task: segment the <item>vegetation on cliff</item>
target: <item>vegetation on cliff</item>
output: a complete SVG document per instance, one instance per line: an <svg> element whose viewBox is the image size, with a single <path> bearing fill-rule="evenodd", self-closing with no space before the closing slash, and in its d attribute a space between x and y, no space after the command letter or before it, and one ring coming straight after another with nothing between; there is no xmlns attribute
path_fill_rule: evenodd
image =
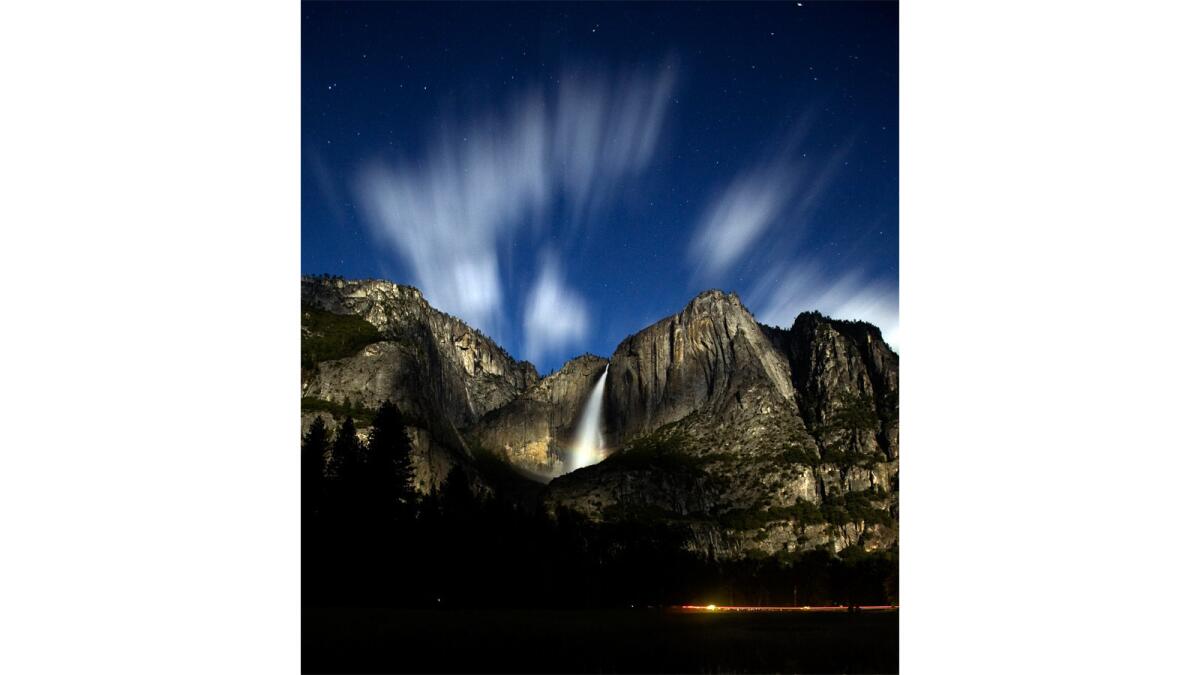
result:
<svg viewBox="0 0 1200 675"><path fill-rule="evenodd" d="M360 317L352 315L338 314L310 306L302 307L301 356L303 370L313 369L318 362L352 356L369 344L380 341L384 338L373 325Z"/></svg>

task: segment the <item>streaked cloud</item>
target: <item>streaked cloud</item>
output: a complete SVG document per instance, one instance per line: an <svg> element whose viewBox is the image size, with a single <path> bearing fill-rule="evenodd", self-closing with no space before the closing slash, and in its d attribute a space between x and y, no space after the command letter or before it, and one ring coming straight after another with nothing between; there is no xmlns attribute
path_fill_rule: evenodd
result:
<svg viewBox="0 0 1200 675"><path fill-rule="evenodd" d="M895 347L898 336L898 295L895 285L872 280L865 271L852 266L836 268L804 250L810 222L817 216L847 161L854 143L851 138L820 158L804 149L810 118L798 125L788 137L775 144L773 152L752 168L739 174L711 200L698 222L688 246L688 254L696 269L695 278L708 284L724 282L740 264L753 271L748 277L754 281L745 298L760 322L789 328L799 312L816 310L835 318L867 321L878 326L889 344Z"/></svg>
<svg viewBox="0 0 1200 675"><path fill-rule="evenodd" d="M550 189L546 160L545 109L539 97L529 96L509 110L503 118L483 118L470 125L468 131L447 131L427 149L422 160L405 162L395 166L372 164L359 176L359 195L374 233L400 254L431 303L486 331L496 329L503 296L496 243L504 231L526 220L545 205Z"/></svg>
<svg viewBox="0 0 1200 675"><path fill-rule="evenodd" d="M761 275L745 299L759 322L786 328L790 327L800 312L816 310L834 318L866 321L879 327L884 338L893 349L898 349L899 329L897 288L892 284L869 280L863 272L857 270L840 274L832 273L815 261L778 263Z"/></svg>
<svg viewBox="0 0 1200 675"><path fill-rule="evenodd" d="M673 61L667 60L656 71L638 70L611 77L572 70L562 76L556 102L556 113L553 134L553 166L561 179L572 206L572 220L578 223L589 208L610 198L615 181L623 176L641 171L650 161L661 136L668 102L675 85L677 67Z"/></svg>
<svg viewBox="0 0 1200 675"><path fill-rule="evenodd" d="M769 232L779 235L783 231L791 238L803 232L813 214L820 206L852 146L848 141L820 162L792 156L801 142L806 124L777 145L776 155L739 174L708 203L688 245L688 256L695 266L697 279L716 280L753 252L756 244Z"/></svg>
<svg viewBox="0 0 1200 675"><path fill-rule="evenodd" d="M749 249L780 215L794 188L792 184L795 178L782 171L759 171L744 175L735 180L719 197L710 204L689 246L689 256L702 272L709 276L719 275L742 258Z"/></svg>
<svg viewBox="0 0 1200 675"><path fill-rule="evenodd" d="M662 135L667 103L675 84L675 65L668 60L656 68L636 69L622 75L580 70L564 73L555 92L532 89L503 109L482 111L465 124L445 123L428 146L395 162L377 162L365 167L357 179L358 195L373 233L403 259L418 285L434 305L491 334L498 335L505 316L517 313L507 303L499 247L523 228L540 238L550 234L530 225L544 222L559 198L569 205L569 218L554 218L557 227L577 228L595 206L612 198L615 184L641 172L651 160ZM552 344L561 333L548 332L532 340L535 345ZM528 323L534 330L563 330L544 321ZM553 298L548 289L543 295L531 294L531 300Z"/></svg>
<svg viewBox="0 0 1200 675"><path fill-rule="evenodd" d="M580 295L568 287L555 257L546 256L543 260L536 281L527 296L524 315L524 357L535 362L548 352L559 350L584 339L590 327L590 320L586 303Z"/></svg>

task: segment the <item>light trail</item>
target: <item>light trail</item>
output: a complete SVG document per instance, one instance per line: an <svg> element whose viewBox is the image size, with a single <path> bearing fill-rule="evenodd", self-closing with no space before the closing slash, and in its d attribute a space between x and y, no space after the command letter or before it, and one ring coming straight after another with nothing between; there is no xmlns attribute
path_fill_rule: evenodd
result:
<svg viewBox="0 0 1200 675"><path fill-rule="evenodd" d="M731 606L709 605L684 605L677 608L683 611L696 612L826 612L847 612L852 609L847 606ZM895 611L899 609L898 605L877 605L875 606L856 606L854 610L865 611Z"/></svg>

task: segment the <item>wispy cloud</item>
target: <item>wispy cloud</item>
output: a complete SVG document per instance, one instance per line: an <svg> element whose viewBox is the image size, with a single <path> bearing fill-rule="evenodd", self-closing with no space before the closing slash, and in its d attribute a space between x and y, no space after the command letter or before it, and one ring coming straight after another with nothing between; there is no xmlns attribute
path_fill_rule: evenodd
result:
<svg viewBox="0 0 1200 675"><path fill-rule="evenodd" d="M582 297L567 286L555 257L548 256L543 259L536 282L526 298L524 320L524 350L526 358L537 361L549 351L557 350L584 339L590 326L588 308Z"/></svg>
<svg viewBox="0 0 1200 675"><path fill-rule="evenodd" d="M895 284L870 279L862 268L836 269L803 249L811 220L816 218L845 166L854 144L852 137L819 158L805 149L805 142L815 117L807 113L786 137L772 144L772 151L736 177L711 200L703 212L688 245L688 255L696 270L695 279L705 283L722 282L738 264L753 267L752 284L744 297L760 322L790 328L799 312L816 310L836 318L859 319L878 325L889 345L895 346L899 328Z"/></svg>
<svg viewBox="0 0 1200 675"><path fill-rule="evenodd" d="M898 348L899 330L897 287L892 284L869 280L863 272L856 270L838 275L832 274L816 261L799 261L788 263L777 263L767 270L752 287L746 299L759 322L786 328L791 326L798 314L804 311L816 310L834 318L866 321L879 327L885 340L894 348Z"/></svg>
<svg viewBox="0 0 1200 675"><path fill-rule="evenodd" d="M689 243L688 254L696 269L698 279L715 280L747 257L768 231L793 237L802 232L821 203L843 165L851 145L848 141L821 162L793 157L794 150L803 138L798 130L780 143L774 156L741 173L709 202Z"/></svg>
<svg viewBox="0 0 1200 675"><path fill-rule="evenodd" d="M596 204L610 199L613 185L647 167L661 136L669 98L675 83L675 66L669 60L656 69L638 69L619 77L600 72L575 71L564 74L556 93L535 89L511 103L503 112L486 111L465 124L446 124L431 143L414 157L405 157L395 163L378 162L365 167L358 179L358 194L372 231L398 253L432 303L493 334L500 326L506 302L498 246L520 229L545 220L546 213L561 197L569 206L575 224ZM539 340L554 341L548 333Z"/></svg>
<svg viewBox="0 0 1200 675"><path fill-rule="evenodd" d="M553 163L572 204L572 220L578 223L589 208L610 198L614 182L625 175L641 171L650 161L661 136L668 102L675 85L677 67L669 59L655 71L639 70L612 77L572 70L563 76L558 90L555 125L553 131Z"/></svg>
<svg viewBox="0 0 1200 675"><path fill-rule="evenodd" d="M717 198L710 204L689 246L689 256L704 274L711 277L721 274L743 257L750 248L780 215L794 188L795 177L788 172L775 170L751 172L738 178Z"/></svg>
<svg viewBox="0 0 1200 675"><path fill-rule="evenodd" d="M472 124L467 132L447 131L428 148L422 160L391 167L381 164L370 165L359 179L359 194L374 232L401 254L431 303L485 330L495 329L503 295L496 243L504 230L526 220L545 205L549 191L548 167L546 163L545 111L541 99L532 95L510 109L502 119L484 118Z"/></svg>
<svg viewBox="0 0 1200 675"><path fill-rule="evenodd" d="M863 269L835 269L802 250L810 221L817 216L841 172L854 145L851 138L819 160L802 151L812 116L807 116L786 138L774 144L774 152L738 175L710 201L697 224L687 252L696 269L696 278L706 283L719 282L740 263L754 268L753 283L745 297L760 322L789 328L800 312L816 310L836 318L865 320L878 326L892 347L898 339L897 286L871 279Z"/></svg>

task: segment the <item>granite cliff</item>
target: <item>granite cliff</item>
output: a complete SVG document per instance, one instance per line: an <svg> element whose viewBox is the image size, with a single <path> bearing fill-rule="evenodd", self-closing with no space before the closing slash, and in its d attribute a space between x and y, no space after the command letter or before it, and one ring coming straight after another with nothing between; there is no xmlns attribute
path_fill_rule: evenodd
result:
<svg viewBox="0 0 1200 675"><path fill-rule="evenodd" d="M302 281L303 339L309 347L302 379L303 422L307 425L313 416L373 408L390 398L410 421L418 488L425 492L438 485L454 465L464 466L484 490L488 479L475 469L486 458L498 458L521 474L549 485L529 484L546 512L567 508L595 521L650 520L685 527L694 550L719 559L823 548L839 551L855 545L871 551L896 545L898 530L898 357L871 324L831 319L812 312L800 314L789 329L760 325L734 293L702 292L680 311L622 340L609 359L587 355L570 360L559 370L541 379L531 364L517 361L481 332L431 307L416 289L385 282L306 276ZM562 474L585 400L607 365L609 372L603 394L603 431L608 456L598 464Z"/></svg>
<svg viewBox="0 0 1200 675"><path fill-rule="evenodd" d="M474 443L497 454L516 468L538 480L545 480L563 473L567 464L567 454L575 433L579 415L586 399L607 364L608 360L592 355L584 355L567 362L563 367L525 390L510 402L484 416L467 434Z"/></svg>
<svg viewBox="0 0 1200 675"><path fill-rule="evenodd" d="M301 278L302 317L324 313L363 320L376 329L379 339L339 357L317 361L302 371L302 424L306 425L318 414L336 415L323 411L320 402L372 409L387 399L397 404L411 424L410 433L414 443L418 486L423 492L441 482L454 464L469 465L469 449L460 432L489 412L509 402L539 379L533 364L517 361L482 333L458 319L432 308L417 289L377 280L356 281L326 276ZM323 337L319 332L306 331L302 320L302 346L317 342Z"/></svg>
<svg viewBox="0 0 1200 675"><path fill-rule="evenodd" d="M837 551L856 544L868 550L891 547L896 541L898 432L897 411L898 356L882 341L877 328L865 324L832 320L815 313L802 314L788 331L759 325L735 295L712 291L700 295L681 311L624 340L613 354L606 396L606 432L620 444L604 462L555 479L545 497L550 508L568 507L597 520L656 518L690 527L695 548L718 558L830 547Z"/></svg>

